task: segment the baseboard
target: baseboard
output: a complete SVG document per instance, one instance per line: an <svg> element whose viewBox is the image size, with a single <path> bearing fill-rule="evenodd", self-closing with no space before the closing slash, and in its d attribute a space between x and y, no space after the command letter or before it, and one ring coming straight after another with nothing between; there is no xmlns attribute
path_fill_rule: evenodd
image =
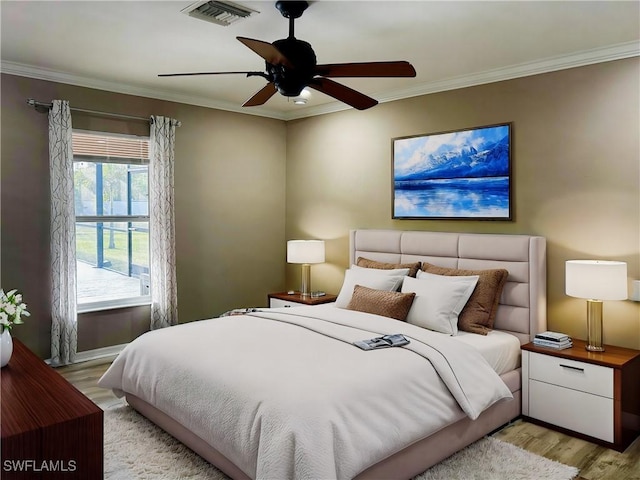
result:
<svg viewBox="0 0 640 480"><path fill-rule="evenodd" d="M129 344L121 344L90 350L77 353L75 359L74 363L78 363L102 358L112 356L116 356Z"/></svg>
<svg viewBox="0 0 640 480"><path fill-rule="evenodd" d="M75 360L69 364L75 364L99 359L109 357L114 357L118 355L128 344L124 343L126 344L122 344L105 347L79 352L76 353ZM46 364L51 364L51 358L45 360Z"/></svg>

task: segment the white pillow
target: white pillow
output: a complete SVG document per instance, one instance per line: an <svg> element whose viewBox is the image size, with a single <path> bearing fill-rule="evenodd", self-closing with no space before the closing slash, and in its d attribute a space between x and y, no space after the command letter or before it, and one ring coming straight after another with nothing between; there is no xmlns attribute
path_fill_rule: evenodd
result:
<svg viewBox="0 0 640 480"><path fill-rule="evenodd" d="M413 292L417 293L406 319L408 323L439 332L452 335L456 335L458 331L457 325L458 317L471 295L479 279L479 275L467 276L448 276L432 274L418 270L417 278L406 277L402 285L402 293Z"/></svg>
<svg viewBox="0 0 640 480"><path fill-rule="evenodd" d="M397 275L388 274L389 270L374 269L366 268L357 268L355 269L349 269L345 271L345 276L341 290L335 302L335 306L341 308L346 308L351 300L355 286L358 285L378 290L396 291L399 287L406 275ZM407 271L408 274L408 269L401 269Z"/></svg>

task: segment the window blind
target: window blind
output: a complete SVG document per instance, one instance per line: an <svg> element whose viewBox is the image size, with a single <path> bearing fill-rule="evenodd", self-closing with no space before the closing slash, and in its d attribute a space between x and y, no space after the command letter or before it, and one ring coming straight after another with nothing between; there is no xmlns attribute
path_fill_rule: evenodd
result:
<svg viewBox="0 0 640 480"><path fill-rule="evenodd" d="M148 138L138 137L126 137L85 133L74 131L73 134L72 146L74 156L84 156L88 157L99 158L103 161L107 162L111 159L115 159L119 160L123 159L136 160L139 162L148 163L149 159L149 142Z"/></svg>

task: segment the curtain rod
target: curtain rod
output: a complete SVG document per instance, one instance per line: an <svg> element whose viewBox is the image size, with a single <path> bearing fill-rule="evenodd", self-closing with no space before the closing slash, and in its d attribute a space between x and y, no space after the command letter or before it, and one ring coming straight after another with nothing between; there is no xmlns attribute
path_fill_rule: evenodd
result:
<svg viewBox="0 0 640 480"><path fill-rule="evenodd" d="M69 109L73 111L97 115L117 118L141 121L148 122L152 122L151 118L140 117L121 114L97 111L93 110L74 108L73 107ZM27 99L27 103L35 108L39 113L44 113L52 108L52 104L37 101L31 98ZM178 121L176 124L176 126L180 127L182 122Z"/></svg>

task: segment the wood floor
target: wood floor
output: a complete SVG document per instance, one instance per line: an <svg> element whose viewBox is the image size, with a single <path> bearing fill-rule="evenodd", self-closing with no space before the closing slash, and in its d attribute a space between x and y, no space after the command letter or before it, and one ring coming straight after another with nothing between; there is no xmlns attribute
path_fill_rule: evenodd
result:
<svg viewBox="0 0 640 480"><path fill-rule="evenodd" d="M493 434L495 438L515 445L531 452L561 463L577 467L581 471L576 480L640 480L640 437L626 451L621 453L520 420L516 420ZM114 358L108 358L62 367L57 369L66 379L103 409L122 404L122 400L117 398L111 391L98 387L97 382Z"/></svg>

